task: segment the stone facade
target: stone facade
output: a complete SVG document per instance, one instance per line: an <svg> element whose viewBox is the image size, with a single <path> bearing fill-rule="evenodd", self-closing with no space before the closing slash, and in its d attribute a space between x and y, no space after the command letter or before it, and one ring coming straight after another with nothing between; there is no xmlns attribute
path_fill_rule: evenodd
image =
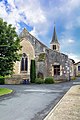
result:
<svg viewBox="0 0 80 120"><path fill-rule="evenodd" d="M21 61L17 61L14 66L14 74L12 78L12 82L11 79L6 80L6 84L18 84L22 83L23 80L26 79L30 80L30 67L31 61L32 59L36 61L36 74L37 76L40 72L42 74L44 78L51 76L55 78L56 80L63 79L61 80L67 79L65 80L69 79L70 73L70 60L67 55L66 55L62 53L60 53L60 45L57 39L57 37L55 29L54 28L54 33L51 43L51 47L52 48L49 48L33 36L24 28L24 29L21 33L19 37L20 37L21 41L22 50L18 52L22 54L22 56ZM56 45L56 47L54 46L53 48L52 46L55 45ZM54 50L54 47L55 47L55 48Z"/></svg>
<svg viewBox="0 0 80 120"><path fill-rule="evenodd" d="M76 76L80 76L80 62L76 62L78 63L75 63L75 72Z"/></svg>
<svg viewBox="0 0 80 120"><path fill-rule="evenodd" d="M70 71L69 69L71 78L74 78L76 76L75 65L75 61L73 59L69 59L69 65Z"/></svg>

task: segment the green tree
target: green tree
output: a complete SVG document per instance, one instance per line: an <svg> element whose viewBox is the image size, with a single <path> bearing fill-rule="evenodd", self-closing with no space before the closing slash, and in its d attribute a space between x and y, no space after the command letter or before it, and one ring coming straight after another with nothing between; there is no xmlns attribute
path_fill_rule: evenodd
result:
<svg viewBox="0 0 80 120"><path fill-rule="evenodd" d="M20 55L18 51L21 49L20 42L20 40L15 30L15 27L11 27L13 26L10 24L8 25L5 21L4 23L3 19L0 18L0 76L2 76L9 75L13 73L14 63L20 59Z"/></svg>
<svg viewBox="0 0 80 120"><path fill-rule="evenodd" d="M35 60L31 60L30 73L30 79L31 83L35 83L36 75L36 69Z"/></svg>

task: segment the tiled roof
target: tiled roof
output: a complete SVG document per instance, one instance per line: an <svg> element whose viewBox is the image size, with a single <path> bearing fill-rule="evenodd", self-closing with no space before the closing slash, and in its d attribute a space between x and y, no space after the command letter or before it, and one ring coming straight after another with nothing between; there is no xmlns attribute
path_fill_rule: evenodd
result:
<svg viewBox="0 0 80 120"><path fill-rule="evenodd" d="M75 65L80 63L80 61L76 63L75 64Z"/></svg>

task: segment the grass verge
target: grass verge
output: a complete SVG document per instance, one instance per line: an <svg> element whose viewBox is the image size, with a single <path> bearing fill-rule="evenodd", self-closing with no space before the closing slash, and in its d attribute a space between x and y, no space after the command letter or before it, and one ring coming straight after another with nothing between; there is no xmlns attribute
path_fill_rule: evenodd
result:
<svg viewBox="0 0 80 120"><path fill-rule="evenodd" d="M6 88L0 88L0 96L8 94L10 94L13 90Z"/></svg>

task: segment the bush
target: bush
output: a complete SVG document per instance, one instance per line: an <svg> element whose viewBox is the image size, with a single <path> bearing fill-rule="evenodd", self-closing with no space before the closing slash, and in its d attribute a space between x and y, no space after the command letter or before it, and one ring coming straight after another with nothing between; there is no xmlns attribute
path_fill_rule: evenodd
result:
<svg viewBox="0 0 80 120"><path fill-rule="evenodd" d="M53 84L54 83L54 79L52 77L49 77L45 78L45 83L48 84Z"/></svg>
<svg viewBox="0 0 80 120"><path fill-rule="evenodd" d="M76 80L76 77L72 77L71 80Z"/></svg>
<svg viewBox="0 0 80 120"><path fill-rule="evenodd" d="M44 79L38 78L36 78L35 81L36 84L43 84L44 83Z"/></svg>
<svg viewBox="0 0 80 120"><path fill-rule="evenodd" d="M5 78L2 76L0 76L0 83L2 86L5 82Z"/></svg>

